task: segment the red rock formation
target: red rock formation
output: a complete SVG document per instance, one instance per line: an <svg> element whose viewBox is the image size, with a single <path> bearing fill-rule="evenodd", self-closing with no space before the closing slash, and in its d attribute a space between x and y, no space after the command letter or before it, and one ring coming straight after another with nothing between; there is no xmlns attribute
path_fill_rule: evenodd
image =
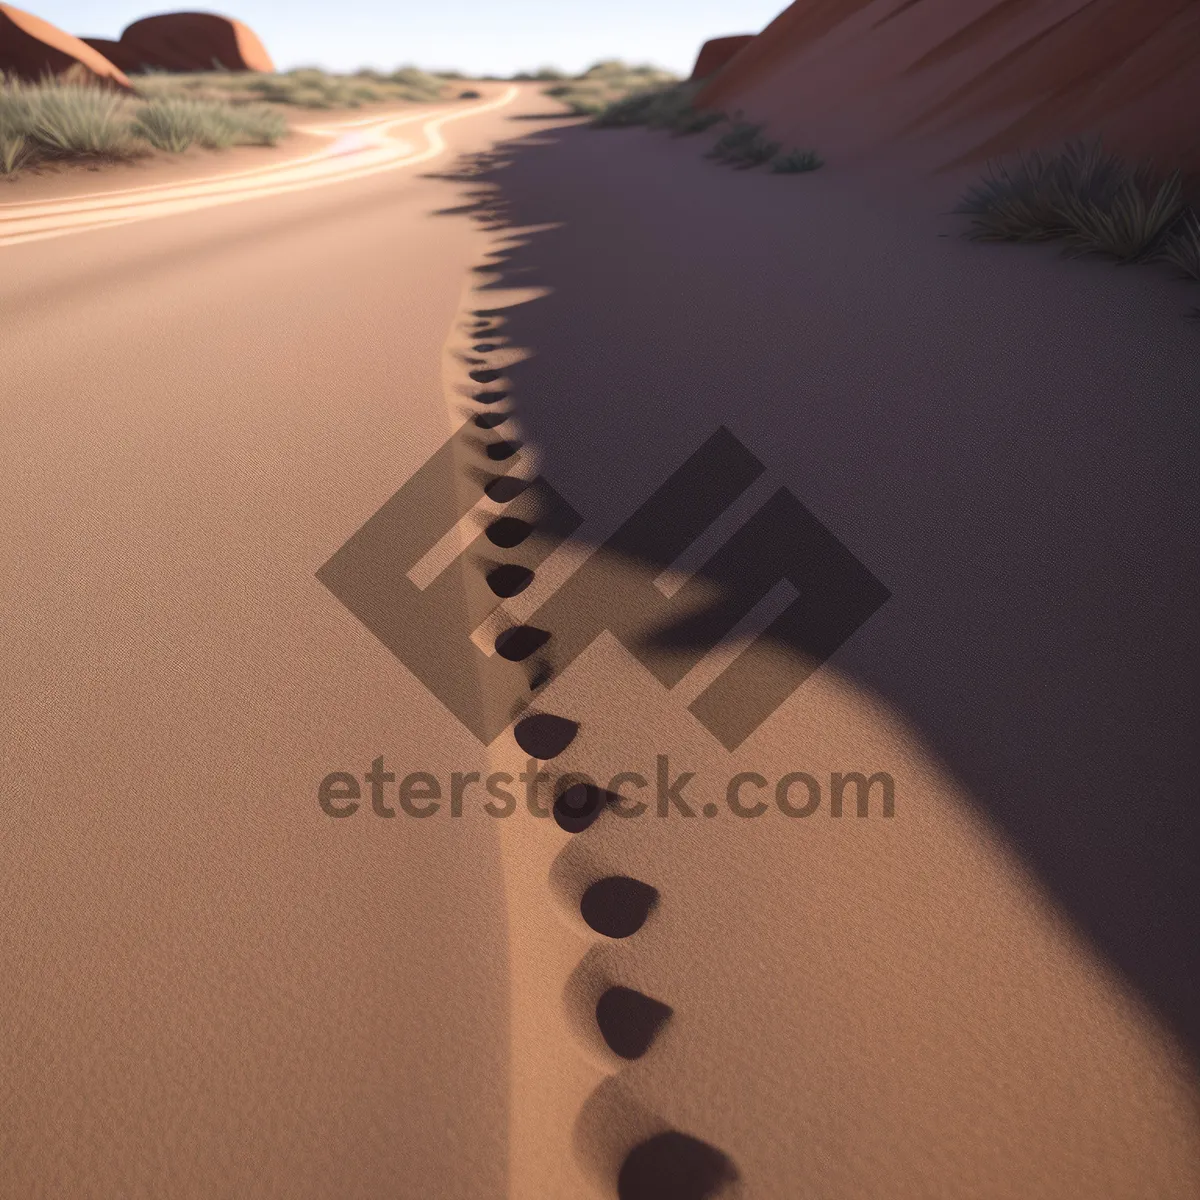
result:
<svg viewBox="0 0 1200 1200"><path fill-rule="evenodd" d="M85 42L28 13L5 4L0 4L0 72L35 82L46 74L59 75L73 67L82 67L96 78L126 89L130 87L129 81L118 67Z"/></svg>
<svg viewBox="0 0 1200 1200"><path fill-rule="evenodd" d="M142 65L122 42L101 38L85 37L81 39L84 43L98 52L125 73L137 72L142 69Z"/></svg>
<svg viewBox="0 0 1200 1200"><path fill-rule="evenodd" d="M1015 151L1057 147L1070 138L1100 134L1112 150L1200 174L1200 6L1194 0L799 0L781 14L698 95L699 106L744 110L750 118L766 121L773 137L817 148L827 157L903 155L912 166L957 167Z"/></svg>
<svg viewBox="0 0 1200 1200"><path fill-rule="evenodd" d="M746 34L710 39L703 44L697 57L690 79L694 81L706 78L722 67L745 46L754 40L755 34Z"/></svg>
<svg viewBox="0 0 1200 1200"><path fill-rule="evenodd" d="M132 23L122 33L119 43L104 42L100 39L90 39L95 44L118 48L111 53L129 70L140 70L146 67L176 71L235 70L274 72L274 65L264 46L255 33L240 21L210 13L181 12L155 15Z"/></svg>

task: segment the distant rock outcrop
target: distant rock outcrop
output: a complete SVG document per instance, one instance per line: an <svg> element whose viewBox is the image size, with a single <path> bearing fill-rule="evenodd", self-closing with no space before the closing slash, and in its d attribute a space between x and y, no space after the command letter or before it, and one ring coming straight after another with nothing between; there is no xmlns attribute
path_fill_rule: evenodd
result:
<svg viewBox="0 0 1200 1200"><path fill-rule="evenodd" d="M180 12L155 15L136 21L127 27L116 42L95 38L84 40L130 73L148 68L184 72L215 70L272 72L275 67L262 42L248 26L237 20L209 13Z"/></svg>
<svg viewBox="0 0 1200 1200"><path fill-rule="evenodd" d="M124 89L130 88L129 80L116 65L82 40L33 15L5 4L0 4L0 72L33 82L47 75L60 75L73 68L86 70L93 77Z"/></svg>
<svg viewBox="0 0 1200 1200"><path fill-rule="evenodd" d="M103 38L83 37L82 41L124 72L135 72L141 69L141 65L130 53L128 47L123 46L121 42Z"/></svg>
<svg viewBox="0 0 1200 1200"><path fill-rule="evenodd" d="M722 67L745 46L754 40L755 34L746 34L721 37L708 40L701 47L690 77L691 82L706 78Z"/></svg>
<svg viewBox="0 0 1200 1200"><path fill-rule="evenodd" d="M767 122L770 136L843 157L899 155L912 167L960 167L1016 151L1057 148L1066 140L1100 134L1108 147L1130 158L1147 158L1200 176L1200 4L1189 0L797 0L761 32L697 95L697 106L744 111L749 119Z"/></svg>

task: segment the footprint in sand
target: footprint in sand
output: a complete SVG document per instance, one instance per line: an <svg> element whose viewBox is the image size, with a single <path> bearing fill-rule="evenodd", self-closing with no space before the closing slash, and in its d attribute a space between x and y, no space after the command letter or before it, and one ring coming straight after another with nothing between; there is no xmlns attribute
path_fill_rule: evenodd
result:
<svg viewBox="0 0 1200 1200"><path fill-rule="evenodd" d="M514 596L525 590L535 577L532 569L517 564L502 564L492 568L486 575L486 582L495 595L507 598ZM492 499L500 499L496 495Z"/></svg>
<svg viewBox="0 0 1200 1200"><path fill-rule="evenodd" d="M618 1200L708 1200L717 1196L739 1177L729 1158L714 1147L700 1140L678 1132L669 1131L654 1136L638 1145L629 1153L618 1175L617 1188Z"/></svg>
<svg viewBox="0 0 1200 1200"><path fill-rule="evenodd" d="M657 1134L633 1147L622 1162L617 1181L618 1200L706 1200L717 1195L739 1176L728 1157L711 1145L676 1130ZM615 984L600 994L595 1006L595 1022L606 1044L619 1057L632 1061L644 1056L674 1012L670 1005L631 988ZM660 898L654 886L620 874L598 880L589 886L580 900L580 914L590 929L616 940L632 936L642 928ZM579 723L551 713L533 713L518 720L512 733L520 749L542 762L557 757L576 739ZM579 783L564 790L555 800L552 813L559 827L571 834L583 833L618 797L590 783ZM496 653L511 661L528 660L550 640L550 631L519 624L503 631L495 640ZM518 564L491 565L485 578L494 595L510 597L530 586L535 572ZM500 517L484 530L492 544L512 549L534 532L534 526L517 518ZM524 491L529 481L498 475L485 484L484 493L495 502L506 503ZM511 458L521 447L520 441L506 440L489 443L485 452L494 462ZM553 670L547 661L532 662L529 687L535 691L549 681ZM494 429L505 423L512 413L482 412L473 419L479 429ZM481 384L493 383L503 375L498 369L472 369L470 379ZM483 392L473 397L481 404L493 404L507 397L507 391ZM476 330L489 329L489 311L477 310ZM472 349L483 354L497 348L493 343L481 343Z"/></svg>
<svg viewBox="0 0 1200 1200"><path fill-rule="evenodd" d="M488 457L494 461L502 461L515 455L521 447L521 442L514 440L503 440L488 444L486 450Z"/></svg>
<svg viewBox="0 0 1200 1200"><path fill-rule="evenodd" d="M596 932L613 939L629 937L640 930L658 902L659 894L656 888L639 880L626 876L609 876L596 881L587 888L580 901L580 912L586 924Z"/></svg>
<svg viewBox="0 0 1200 1200"><path fill-rule="evenodd" d="M522 718L514 728L514 736L518 746L530 756L543 761L557 757L571 744L580 729L578 723L563 717L547 713L536 713Z"/></svg>
<svg viewBox="0 0 1200 1200"><path fill-rule="evenodd" d="M551 636L548 631L525 625L517 625L504 630L495 638L495 649L500 656L510 661L519 662L529 657L544 646Z"/></svg>
<svg viewBox="0 0 1200 1200"><path fill-rule="evenodd" d="M531 524L518 518L506 517L501 517L489 524L485 530L485 534L492 543L502 548L512 548L524 541L535 530Z"/></svg>
<svg viewBox="0 0 1200 1200"><path fill-rule="evenodd" d="M596 1021L604 1040L611 1050L624 1059L633 1060L643 1056L673 1013L671 1007L636 990L622 986L613 986L603 993L596 1004Z"/></svg>

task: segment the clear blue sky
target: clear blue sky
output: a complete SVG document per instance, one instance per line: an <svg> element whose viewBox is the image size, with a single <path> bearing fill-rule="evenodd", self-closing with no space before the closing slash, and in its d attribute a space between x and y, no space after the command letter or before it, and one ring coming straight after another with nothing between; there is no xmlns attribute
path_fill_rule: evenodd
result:
<svg viewBox="0 0 1200 1200"><path fill-rule="evenodd" d="M785 0L537 0L230 0L230 6L211 9L241 19L258 33L280 69L301 65L320 65L335 71L414 64L429 69L460 69L466 72L504 74L549 64L575 72L604 57L654 63L683 74L689 71L699 45L709 37L757 31L788 4ZM127 23L153 12L171 11L171 4L151 9L136 0L15 0L17 5L76 35L116 38ZM174 8L194 11L208 6L184 2Z"/></svg>

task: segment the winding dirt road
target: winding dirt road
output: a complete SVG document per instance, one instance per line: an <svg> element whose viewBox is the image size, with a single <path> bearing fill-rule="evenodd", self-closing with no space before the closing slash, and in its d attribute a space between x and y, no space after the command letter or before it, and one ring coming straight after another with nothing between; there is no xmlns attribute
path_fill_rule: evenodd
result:
<svg viewBox="0 0 1200 1200"><path fill-rule="evenodd" d="M114 189L57 200L0 205L0 247L197 211L215 206L310 190L319 186L356 181L402 168L411 168L445 153L448 147L441 131L448 125L511 105L519 91L511 86L481 103L433 115L423 112L371 117L340 122L295 126L297 133L332 139L328 148L255 168L226 172L192 182ZM393 131L404 128L419 144L396 138Z"/></svg>
<svg viewBox="0 0 1200 1200"><path fill-rule="evenodd" d="M0 707L5 715L0 945L0 1192L9 1197L500 1196L507 1194L507 962L496 830L486 822L332 822L316 804L317 783L332 770L365 771L377 754L443 775L479 758L479 746L316 582L314 570L441 445L460 416L448 405L442 351L483 238L466 221L433 215L456 201L456 188L426 173L512 132L509 116L545 102L498 86L481 103L330 127L328 151L230 176L0 208L0 326L5 367L2 574L6 609Z"/></svg>

